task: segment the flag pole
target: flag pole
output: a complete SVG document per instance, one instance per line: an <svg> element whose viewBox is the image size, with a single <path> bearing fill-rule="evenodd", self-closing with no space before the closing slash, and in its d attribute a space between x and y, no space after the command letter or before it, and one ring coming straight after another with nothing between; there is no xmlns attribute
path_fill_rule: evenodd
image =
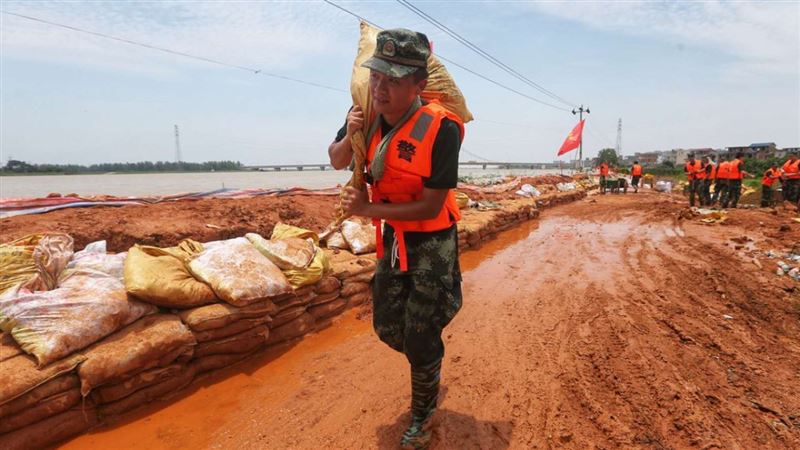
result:
<svg viewBox="0 0 800 450"><path fill-rule="evenodd" d="M579 121L583 121L582 116L585 111L588 115L590 112L589 107L584 108L582 104L577 110L575 109L572 110L572 114L575 115L576 113L579 114ZM579 169L582 173L583 169L582 146L583 140L581 135L581 140L579 144Z"/></svg>

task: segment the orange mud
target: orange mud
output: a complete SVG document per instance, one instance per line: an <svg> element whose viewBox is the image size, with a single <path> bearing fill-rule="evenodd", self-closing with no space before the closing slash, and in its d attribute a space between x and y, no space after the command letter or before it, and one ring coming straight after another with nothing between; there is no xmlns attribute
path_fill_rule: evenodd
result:
<svg viewBox="0 0 800 450"><path fill-rule="evenodd" d="M584 448L800 448L800 283L774 275L775 262L762 258L762 269L751 261L756 252L799 241L800 224L791 222L789 212L732 211L725 225L703 225L696 219L681 219L684 203L663 194L597 196L545 211L539 221L529 222L462 256L464 272L464 308L444 332L447 347L443 371L443 396L435 421L433 449ZM353 310L329 328L296 343L250 359L200 382L177 398L158 403L65 444L63 449L291 448L314 449L396 448L399 437L409 421L410 383L406 360L377 340L367 320L357 320Z"/></svg>

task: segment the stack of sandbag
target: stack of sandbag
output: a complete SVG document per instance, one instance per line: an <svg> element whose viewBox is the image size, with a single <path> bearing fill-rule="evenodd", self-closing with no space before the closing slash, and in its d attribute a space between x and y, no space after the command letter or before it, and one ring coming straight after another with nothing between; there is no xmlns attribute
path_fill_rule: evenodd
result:
<svg viewBox="0 0 800 450"><path fill-rule="evenodd" d="M265 346L270 333L269 325L278 309L270 299L239 307L223 303L217 303L181 311L177 314L190 330L197 342L194 352L194 358L191 363L197 374L228 366L243 359L250 354Z"/></svg>
<svg viewBox="0 0 800 450"><path fill-rule="evenodd" d="M308 313L308 308L312 301L317 297L315 291L316 285L309 285L296 290L294 296L276 303L277 311L270 325L271 330L267 345L274 345L303 335L316 329L316 322L315 317Z"/></svg>
<svg viewBox="0 0 800 450"><path fill-rule="evenodd" d="M169 314L153 314L145 317L100 341L82 353L86 360L78 368L81 394L91 396L101 416L116 415L133 409L177 390L191 382L195 373L194 368L187 363L192 359L196 342L195 337L176 315Z"/></svg>
<svg viewBox="0 0 800 450"><path fill-rule="evenodd" d="M49 290L56 287L58 277L73 254L73 239L68 235L61 233L33 234L0 246L0 295L12 289L35 291Z"/></svg>
<svg viewBox="0 0 800 450"><path fill-rule="evenodd" d="M371 296L370 282L374 274L376 263L375 254L361 255L355 255L346 251L330 249L325 251L327 252L333 269L332 274L341 284L339 293L341 298L351 307L360 305L370 300Z"/></svg>
<svg viewBox="0 0 800 450"><path fill-rule="evenodd" d="M10 334L25 352L34 356L41 367L65 357L94 343L145 315L154 313L158 308L128 298L121 280L124 255L113 255L91 250L77 252L59 277L58 287L52 290L32 292L21 289L13 295L4 295L0 300L0 329Z"/></svg>
<svg viewBox="0 0 800 450"><path fill-rule="evenodd" d="M176 247L162 248L136 245L129 250L124 267L124 276L125 288L128 293L144 302L168 308L182 309L191 308L217 302L218 300L213 290L206 284L194 278L187 266L188 262L204 250L203 245L187 238Z"/></svg>
<svg viewBox="0 0 800 450"><path fill-rule="evenodd" d="M0 362L0 449L20 449L43 448L86 431L97 423L97 414L90 402L82 402L79 385L79 380L75 373L75 369L86 357L76 354L58 361L43 368L38 368L35 359L27 355L19 354Z"/></svg>

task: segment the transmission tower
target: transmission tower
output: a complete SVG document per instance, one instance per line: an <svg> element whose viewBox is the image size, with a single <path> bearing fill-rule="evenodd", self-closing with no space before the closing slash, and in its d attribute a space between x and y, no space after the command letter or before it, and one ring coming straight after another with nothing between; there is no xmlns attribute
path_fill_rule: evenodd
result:
<svg viewBox="0 0 800 450"><path fill-rule="evenodd" d="M615 150L618 157L621 157L622 153L622 121L621 117L618 121L617 137Z"/></svg>
<svg viewBox="0 0 800 450"><path fill-rule="evenodd" d="M179 131L178 124L174 125L175 141L175 162L181 162L182 160L181 150L180 146Z"/></svg>

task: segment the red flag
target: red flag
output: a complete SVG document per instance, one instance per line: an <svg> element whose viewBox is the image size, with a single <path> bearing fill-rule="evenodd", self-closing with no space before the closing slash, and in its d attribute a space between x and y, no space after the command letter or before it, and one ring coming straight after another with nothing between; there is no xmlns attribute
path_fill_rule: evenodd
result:
<svg viewBox="0 0 800 450"><path fill-rule="evenodd" d="M577 124L569 134L564 142L558 152L558 156L562 155L566 153L579 147L582 139L582 132L585 119L583 119Z"/></svg>

